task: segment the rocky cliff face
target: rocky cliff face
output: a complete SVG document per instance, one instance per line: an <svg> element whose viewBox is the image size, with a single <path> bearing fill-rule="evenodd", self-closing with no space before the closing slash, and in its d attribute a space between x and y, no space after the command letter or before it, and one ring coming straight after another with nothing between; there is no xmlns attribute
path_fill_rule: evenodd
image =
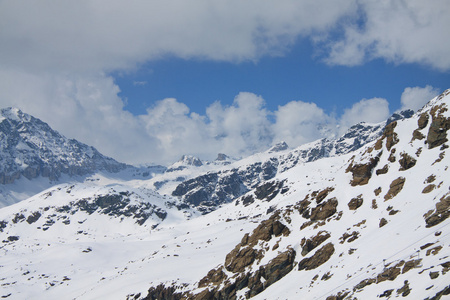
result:
<svg viewBox="0 0 450 300"><path fill-rule="evenodd" d="M386 124L412 116L412 111L406 111L392 115L388 121L378 124L360 123L351 127L343 136L335 140L323 139L300 147L288 152L288 144L281 142L267 151L265 158L245 164L234 163L229 169L216 172L212 172L184 181L178 185L172 193L173 196L181 197L187 204L197 207L205 213L215 210L218 206L229 202L237 197L254 188L259 184L273 178L277 175L290 169L301 163L316 161L323 158L346 154L356 150L376 139L381 135Z"/></svg>
<svg viewBox="0 0 450 300"><path fill-rule="evenodd" d="M15 108L7 108L0 111L0 184L9 184L22 177L32 179L40 176L49 178L51 180L57 180L62 174L73 175L84 175L103 170L111 172L117 172L126 168L125 164L119 163L113 159L102 155L94 148L81 143L75 140L66 138L50 128L47 124Z"/></svg>

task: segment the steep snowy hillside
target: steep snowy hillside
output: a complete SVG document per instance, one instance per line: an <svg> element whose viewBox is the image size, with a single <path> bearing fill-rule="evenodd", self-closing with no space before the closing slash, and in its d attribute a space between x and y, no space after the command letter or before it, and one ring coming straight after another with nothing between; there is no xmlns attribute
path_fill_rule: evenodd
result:
<svg viewBox="0 0 450 300"><path fill-rule="evenodd" d="M450 199L449 159L445 157L448 146L447 132L450 127L450 89L435 99L410 119L390 123L378 140L351 154L299 165L258 186L226 207L212 213L219 219L228 217L231 223L242 218L255 222L254 229L241 234L242 239L224 256L222 261L202 276L189 281L175 280L153 284L147 293L135 294L128 298L159 299L226 299L254 297L258 299L367 299L398 297L408 297L412 299L437 299L450 293L450 233L449 229Z"/></svg>
<svg viewBox="0 0 450 300"><path fill-rule="evenodd" d="M398 297L412 299L435 299L450 294L450 185L448 148L450 89L409 118L372 126L373 131L364 129L367 124L353 127L354 132L328 148L324 140L290 151L281 147L226 165L181 183L175 189L177 197L163 196L138 184L152 184L155 179L100 186L107 179L98 178L91 182L59 185L20 203L0 209L0 296L7 299L246 299L385 299ZM179 164L187 167L160 175L193 174L188 168L205 168L205 162L200 166L187 166L193 159L187 157ZM216 201L215 195L222 196L225 201ZM197 192L198 198L187 198Z"/></svg>

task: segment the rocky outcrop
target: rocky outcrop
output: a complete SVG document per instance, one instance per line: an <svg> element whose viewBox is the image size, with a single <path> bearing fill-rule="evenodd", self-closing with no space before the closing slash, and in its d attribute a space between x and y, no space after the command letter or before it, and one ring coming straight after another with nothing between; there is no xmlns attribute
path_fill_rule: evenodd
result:
<svg viewBox="0 0 450 300"><path fill-rule="evenodd" d="M348 206L350 210L355 210L360 207L363 203L363 200L362 195L357 196L359 197L352 198L348 204Z"/></svg>
<svg viewBox="0 0 450 300"><path fill-rule="evenodd" d="M404 177L400 177L396 179L390 184L390 188L387 193L384 197L385 201L389 200L395 197L403 188L404 184L406 180Z"/></svg>
<svg viewBox="0 0 450 300"><path fill-rule="evenodd" d="M425 216L426 227L429 228L439 224L445 220L450 216L450 195L448 192L447 194L441 197L440 202L436 203L435 210L428 212Z"/></svg>
<svg viewBox="0 0 450 300"><path fill-rule="evenodd" d="M448 141L447 136L447 132L450 127L450 118L443 116L443 113L447 111L447 108L445 104L437 105L430 110L430 112L432 119L427 136L426 142L427 142L429 149L437 147L443 144Z"/></svg>
<svg viewBox="0 0 450 300"><path fill-rule="evenodd" d="M379 161L379 156L377 156L370 159L369 162L361 164L356 164L352 161L350 165L348 167L346 171L347 172L351 172L353 177L350 183L352 186L363 185L367 184L371 178L373 169L376 167Z"/></svg>
<svg viewBox="0 0 450 300"><path fill-rule="evenodd" d="M308 239L303 238L300 244L302 248L302 253L301 251L302 257L306 255L317 247L330 237L330 233L325 231L319 231L316 235Z"/></svg>
<svg viewBox="0 0 450 300"><path fill-rule="evenodd" d="M417 160L406 153L402 153L401 155L401 159L399 161L400 167L399 171L404 171L409 169L415 166Z"/></svg>
<svg viewBox="0 0 450 300"><path fill-rule="evenodd" d="M251 297L261 292L266 288L283 277L293 269L296 253L292 248L288 247L285 251L279 252L277 256L264 265L262 265L254 272L249 272L248 267L253 266L261 260L269 249L261 245L275 237L285 236L289 235L290 231L280 220L280 215L278 211L268 219L264 221L250 234L245 234L240 243L229 253L226 256L224 265L209 271L207 275L199 281L198 288L206 288L194 296L185 299L235 299L236 292L246 288L246 297ZM234 275L226 275L230 273Z"/></svg>
<svg viewBox="0 0 450 300"><path fill-rule="evenodd" d="M325 220L326 219L336 213L337 210L338 200L334 197L325 202L321 203L314 208L311 209L311 213L310 217L311 221Z"/></svg>
<svg viewBox="0 0 450 300"><path fill-rule="evenodd" d="M333 254L335 250L334 246L332 243L328 243L321 248L316 251L313 256L304 259L299 262L298 266L298 270L310 270L314 269L328 261Z"/></svg>

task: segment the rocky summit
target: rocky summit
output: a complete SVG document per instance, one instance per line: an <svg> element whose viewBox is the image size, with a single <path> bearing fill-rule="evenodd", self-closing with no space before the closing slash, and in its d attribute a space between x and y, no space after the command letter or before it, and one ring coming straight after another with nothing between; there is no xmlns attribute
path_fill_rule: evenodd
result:
<svg viewBox="0 0 450 300"><path fill-rule="evenodd" d="M20 202L0 209L0 296L7 299L351 299L441 299L450 294L450 184L449 168L450 90L446 90L416 112L399 113L381 124L358 123L337 140L321 140L293 149L281 143L262 153L238 160L220 154L217 161L209 162L187 155L169 168L151 169L148 176L106 178L97 172L77 182L61 182ZM2 158L15 151L18 159L1 170L13 178L23 176L31 181L38 180L24 171L32 162L30 153L45 153L52 141L66 141L68 148L58 147L59 157L103 157L89 147L70 152L70 142L55 133L43 138L39 127L51 132L45 123L14 109L2 110Z"/></svg>

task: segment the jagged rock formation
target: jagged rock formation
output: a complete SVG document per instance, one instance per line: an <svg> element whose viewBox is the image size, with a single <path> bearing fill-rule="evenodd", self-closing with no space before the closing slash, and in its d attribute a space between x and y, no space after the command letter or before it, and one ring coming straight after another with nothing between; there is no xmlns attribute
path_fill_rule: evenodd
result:
<svg viewBox="0 0 450 300"><path fill-rule="evenodd" d="M336 140L331 140L323 139L313 143L302 146L286 153L288 146L285 142L279 143L267 151L268 155L266 160L257 162L218 172L211 172L185 181L179 184L171 194L180 197L187 203L191 205L198 206L205 213L215 210L218 206L229 202L233 199L256 187L260 183L270 179L274 177L278 174L286 171L303 162L310 162L327 157L346 154L358 149L367 143L376 139L382 134L385 123L372 125L364 123L360 123L351 127L343 136ZM384 131L389 135L389 128L395 127L395 121L404 118L408 118L412 115L410 111L406 111L399 114L394 114L389 120L388 130ZM370 168L366 173L372 173ZM356 184L363 184L364 178L361 182Z"/></svg>
<svg viewBox="0 0 450 300"><path fill-rule="evenodd" d="M7 108L0 111L0 184L9 184L22 177L30 179L42 176L56 181L62 174L73 175L84 175L103 170L111 172L117 172L127 167L127 166L101 154L94 148L81 143L75 140L66 138L50 128L47 124L15 108Z"/></svg>

